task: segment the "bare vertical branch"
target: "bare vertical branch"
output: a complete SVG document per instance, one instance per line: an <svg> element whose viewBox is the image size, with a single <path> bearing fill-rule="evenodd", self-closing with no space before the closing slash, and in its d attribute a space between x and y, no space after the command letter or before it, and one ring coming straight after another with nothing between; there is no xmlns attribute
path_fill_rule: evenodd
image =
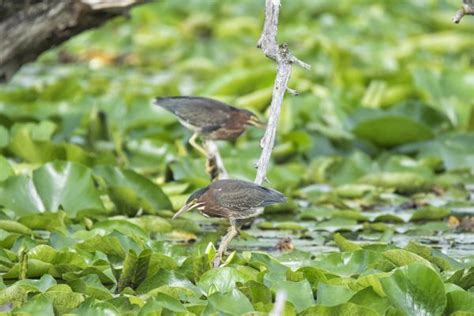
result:
<svg viewBox="0 0 474 316"><path fill-rule="evenodd" d="M270 107L270 114L265 133L260 142L262 152L257 164L257 174L255 179L255 183L262 185L266 177L272 151L274 146L276 132L281 106L286 90L288 90L288 82L291 75L293 63L298 65L306 69L310 69L309 65L301 61L290 53L286 44L278 45L277 40L277 35L279 19L280 4L280 0L266 0L265 13L265 18L263 30L257 46L262 49L263 53L269 58L273 60L277 63L277 70L276 77L273 89L272 99Z"/></svg>
<svg viewBox="0 0 474 316"><path fill-rule="evenodd" d="M460 22L464 15L474 15L474 0L462 0L462 6L460 10L458 10L452 19L453 22L457 24Z"/></svg>

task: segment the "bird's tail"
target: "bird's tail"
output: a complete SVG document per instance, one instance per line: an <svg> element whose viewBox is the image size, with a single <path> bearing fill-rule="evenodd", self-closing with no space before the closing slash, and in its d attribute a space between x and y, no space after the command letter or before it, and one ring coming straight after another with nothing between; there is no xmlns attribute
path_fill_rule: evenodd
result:
<svg viewBox="0 0 474 316"><path fill-rule="evenodd" d="M156 105L168 110L172 110L174 106L175 106L180 103L183 98L184 97L156 97L153 103Z"/></svg>
<svg viewBox="0 0 474 316"><path fill-rule="evenodd" d="M270 204L286 202L287 201L287 197L283 194L275 190L263 187L260 188L263 188L266 192L266 196L262 206L270 205Z"/></svg>

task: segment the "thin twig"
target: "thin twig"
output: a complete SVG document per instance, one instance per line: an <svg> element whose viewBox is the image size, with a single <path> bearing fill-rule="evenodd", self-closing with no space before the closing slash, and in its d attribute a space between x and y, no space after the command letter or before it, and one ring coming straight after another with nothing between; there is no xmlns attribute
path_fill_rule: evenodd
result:
<svg viewBox="0 0 474 316"><path fill-rule="evenodd" d="M457 24L460 22L464 15L474 15L474 0L462 0L462 5L461 9L457 11L455 15L453 16L452 21Z"/></svg>
<svg viewBox="0 0 474 316"><path fill-rule="evenodd" d="M271 155L273 149L279 116L282 103L285 93L288 89L288 82L291 75L292 67L293 63L305 69L311 69L310 65L307 64L298 59L290 53L286 44L278 45L277 40L277 36L280 6L280 0L266 0L265 13L265 20L263 30L260 38L257 47L261 48L265 55L277 63L277 72L272 95L272 99L270 107L270 114L265 133L260 142L262 152L257 164L257 174L254 182L260 185L264 182L269 164ZM293 93L295 91L290 89Z"/></svg>

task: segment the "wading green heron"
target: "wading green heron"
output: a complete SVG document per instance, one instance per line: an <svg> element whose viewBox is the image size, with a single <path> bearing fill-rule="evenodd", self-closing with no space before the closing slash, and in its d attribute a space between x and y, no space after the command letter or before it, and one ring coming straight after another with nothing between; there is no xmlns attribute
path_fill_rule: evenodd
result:
<svg viewBox="0 0 474 316"><path fill-rule="evenodd" d="M255 114L247 110L236 108L219 101L208 98L189 96L175 96L171 97L156 97L153 103L173 113L178 119L182 125L194 132L193 136L190 138L189 143L201 153L207 156L206 150L195 142L199 135L206 140L232 140L237 138L246 130L247 126L254 126L261 127L265 126L258 118Z"/></svg>
<svg viewBox="0 0 474 316"><path fill-rule="evenodd" d="M239 232L236 221L251 218L257 216L261 213L261 208L272 204L285 202L286 198L282 193L256 184L252 182L231 179L215 181L208 186L198 190L191 194L185 204L173 217L173 219L186 212L193 209L197 209L202 212L205 216L226 218L229 219L230 225L229 231L223 238L219 247L214 263L214 267L219 266L220 261L230 242Z"/></svg>

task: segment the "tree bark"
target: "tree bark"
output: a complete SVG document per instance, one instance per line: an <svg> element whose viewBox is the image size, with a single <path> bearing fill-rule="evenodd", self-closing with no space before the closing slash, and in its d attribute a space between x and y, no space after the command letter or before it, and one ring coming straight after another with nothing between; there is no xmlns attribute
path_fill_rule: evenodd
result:
<svg viewBox="0 0 474 316"><path fill-rule="evenodd" d="M7 82L23 64L34 60L43 52L63 42L73 36L83 31L100 25L109 19L126 13L134 5L144 2L144 0L0 0L0 82Z"/></svg>

